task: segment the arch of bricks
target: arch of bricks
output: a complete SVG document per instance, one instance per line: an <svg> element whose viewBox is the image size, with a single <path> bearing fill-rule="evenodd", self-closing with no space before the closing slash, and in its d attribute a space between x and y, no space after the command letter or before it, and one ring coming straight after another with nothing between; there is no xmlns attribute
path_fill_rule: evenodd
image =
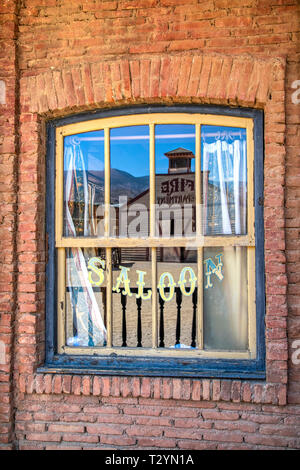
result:
<svg viewBox="0 0 300 470"><path fill-rule="evenodd" d="M140 58L108 60L71 66L59 70L41 71L36 75L23 74L20 81L20 135L18 217L18 241L19 273L17 282L18 304L16 319L16 346L15 379L20 397L24 394L71 393L77 395L168 398L191 400L221 400L282 405L286 404L287 364L288 354L287 335L286 262L285 253L284 208L285 149L284 144L285 122L285 59L254 59L248 55L236 57L216 54L198 54L186 52L182 54L144 56ZM35 368L43 362L45 323L45 235L44 231L45 207L45 165L46 145L45 122L53 117L64 116L82 111L143 104L202 103L262 108L265 113L265 170L264 204L266 295L266 345L267 377L265 382L239 380L106 377L84 375L38 374Z"/></svg>

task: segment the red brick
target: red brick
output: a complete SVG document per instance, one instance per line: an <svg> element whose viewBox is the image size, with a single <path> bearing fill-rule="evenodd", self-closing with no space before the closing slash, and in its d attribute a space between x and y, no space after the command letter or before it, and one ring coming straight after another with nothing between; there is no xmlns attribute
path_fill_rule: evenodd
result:
<svg viewBox="0 0 300 470"><path fill-rule="evenodd" d="M146 60L141 60L140 69L141 67L141 97L148 97L150 94L150 68L151 64L150 59L144 59Z"/></svg>
<svg viewBox="0 0 300 470"><path fill-rule="evenodd" d="M161 397L161 379L157 378L156 377L153 381L153 398L156 399L160 399Z"/></svg>
<svg viewBox="0 0 300 470"><path fill-rule="evenodd" d="M194 417L198 417L199 413L200 412L196 409L189 408L185 407L181 406L183 407L175 408L164 408L161 413L162 416L172 416L173 418L177 417L184 418Z"/></svg>
<svg viewBox="0 0 300 470"><path fill-rule="evenodd" d="M92 392L94 396L99 396L101 393L101 381L99 377L98 376L94 376L93 381Z"/></svg>
<svg viewBox="0 0 300 470"><path fill-rule="evenodd" d="M97 414L95 415L102 414L119 414L120 411L118 407L117 406L113 406L105 405L105 406L98 404L100 405L89 405L91 404L88 405L83 407L83 412L86 413Z"/></svg>
<svg viewBox="0 0 300 470"><path fill-rule="evenodd" d="M133 98L136 98L140 96L140 63L138 60L134 60L129 62L131 75L132 79L132 94Z"/></svg>
<svg viewBox="0 0 300 470"><path fill-rule="evenodd" d="M75 94L77 103L77 105L84 105L85 101L85 97L83 85L81 72L80 68L75 67L71 69L73 84Z"/></svg>
<svg viewBox="0 0 300 470"><path fill-rule="evenodd" d="M215 450L216 448L216 444L214 443L201 441L189 440L180 440L176 443L180 449L193 450Z"/></svg>
<svg viewBox="0 0 300 470"><path fill-rule="evenodd" d="M149 437L138 438L138 446L143 447L151 447L167 449L169 448L173 449L175 446L175 439L168 439L161 437L159 438Z"/></svg>
<svg viewBox="0 0 300 470"><path fill-rule="evenodd" d="M86 429L88 434L95 434L100 435L104 434L113 435L121 435L123 434L123 430L121 429L119 425L107 424L87 424Z"/></svg>
<svg viewBox="0 0 300 470"><path fill-rule="evenodd" d="M52 434L48 432L46 433L27 433L26 435L26 439L30 441L34 441L53 442L60 442L61 440L61 435L59 434L52 433L54 434Z"/></svg>
<svg viewBox="0 0 300 470"><path fill-rule="evenodd" d="M290 447L293 448L297 448L296 445L297 447L296 439L284 437L267 436L252 434L245 436L245 442L248 443L256 445L270 446L280 448L286 448Z"/></svg>
<svg viewBox="0 0 300 470"><path fill-rule="evenodd" d="M199 87L198 89L197 96L201 97L205 97L207 92L207 88L208 86L211 69L212 63L212 58L208 56L204 56L203 59L200 78Z"/></svg>
<svg viewBox="0 0 300 470"><path fill-rule="evenodd" d="M69 106L72 107L76 105L77 103L75 91L72 76L72 74L70 70L66 71L63 71L62 76L63 81L64 85L64 88Z"/></svg>
<svg viewBox="0 0 300 470"><path fill-rule="evenodd" d="M192 400L198 400L198 402L201 398L201 381L197 380L198 381L194 380L192 384Z"/></svg>
<svg viewBox="0 0 300 470"><path fill-rule="evenodd" d="M120 67L118 63L111 63L111 74L112 84L114 99L117 101L122 99L121 83L120 68Z"/></svg>
<svg viewBox="0 0 300 470"><path fill-rule="evenodd" d="M72 376L70 375L64 375L62 379L62 389L63 393L70 394L71 392Z"/></svg>
<svg viewBox="0 0 300 470"><path fill-rule="evenodd" d="M60 71L54 71L53 74L53 81L57 98L59 108L64 108L67 104L66 97L63 90L64 90L63 86L62 75ZM35 91L35 87L33 87L32 90L33 94ZM36 106L33 110L33 111L37 111L37 110Z"/></svg>
<svg viewBox="0 0 300 470"><path fill-rule="evenodd" d="M150 97L154 98L159 96L159 77L160 67L161 63L159 58L153 58L152 60L151 58L150 75Z"/></svg>
<svg viewBox="0 0 300 470"><path fill-rule="evenodd" d="M239 443L243 442L243 435L239 432L233 432L235 431L228 432L226 429L226 432L212 430L208 430L203 432L203 438L204 440L221 442L235 442Z"/></svg>
<svg viewBox="0 0 300 470"><path fill-rule="evenodd" d="M124 414L134 415L153 416L159 416L161 412L161 407L155 406L151 406L151 405L146 407L140 406L125 406L123 409Z"/></svg>
<svg viewBox="0 0 300 470"><path fill-rule="evenodd" d="M181 63L179 75L178 85L177 92L177 96L187 96L187 91L189 80L192 63L192 57L188 56L182 56L181 59Z"/></svg>
<svg viewBox="0 0 300 470"><path fill-rule="evenodd" d="M105 414L99 414L96 419L97 423L103 423L120 424L118 425L125 424L133 424L135 420L134 421L134 417L128 416L121 414L109 414L103 415ZM89 421L93 422L92 420Z"/></svg>
<svg viewBox="0 0 300 470"><path fill-rule="evenodd" d="M73 376L72 381L72 393L74 393L76 395L80 395L81 393L81 377L79 376Z"/></svg>
<svg viewBox="0 0 300 470"><path fill-rule="evenodd" d="M49 424L48 429L49 432L71 433L83 433L85 429L83 425L79 425L69 424L71 425L63 424Z"/></svg>
<svg viewBox="0 0 300 470"><path fill-rule="evenodd" d="M106 397L110 395L110 378L108 377L102 377L101 382L101 386L102 394L105 398Z"/></svg>
<svg viewBox="0 0 300 470"><path fill-rule="evenodd" d="M52 389L53 393L57 394L61 394L62 392L62 376L60 375L54 375L52 385Z"/></svg>
<svg viewBox="0 0 300 470"><path fill-rule="evenodd" d="M90 395L91 391L91 381L89 376L84 376L82 379L82 391L83 395L87 395L86 396Z"/></svg>
<svg viewBox="0 0 300 470"><path fill-rule="evenodd" d="M210 400L211 398L211 381L209 380L204 379L202 383L203 396L203 400Z"/></svg>
<svg viewBox="0 0 300 470"><path fill-rule="evenodd" d="M223 420L238 420L239 418L239 414L238 412L226 411L203 410L202 411L202 415L204 419Z"/></svg>

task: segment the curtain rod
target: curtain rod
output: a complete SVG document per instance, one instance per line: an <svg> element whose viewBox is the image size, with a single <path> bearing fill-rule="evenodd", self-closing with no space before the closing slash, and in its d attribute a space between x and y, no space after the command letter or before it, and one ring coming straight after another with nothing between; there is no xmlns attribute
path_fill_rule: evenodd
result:
<svg viewBox="0 0 300 470"><path fill-rule="evenodd" d="M242 129L237 132L226 131L224 130L213 133L202 131L201 135L209 137L232 136L242 136L242 133L246 133L246 129ZM149 135L132 135L130 136L111 136L110 139L111 141L116 140L149 140ZM178 139L183 138L191 138L195 137L195 134L175 134L173 135L156 135L155 138L158 139L169 139L174 138ZM76 136L72 136L75 143L77 142L86 141L94 142L99 141L104 141L104 137L100 136L96 137L97 136L91 137L80 137Z"/></svg>
<svg viewBox="0 0 300 470"><path fill-rule="evenodd" d="M246 134L245 130L242 130L237 132L223 131L219 131L215 133L201 132L201 136L208 137L212 137L233 136L238 136L242 137L242 134Z"/></svg>

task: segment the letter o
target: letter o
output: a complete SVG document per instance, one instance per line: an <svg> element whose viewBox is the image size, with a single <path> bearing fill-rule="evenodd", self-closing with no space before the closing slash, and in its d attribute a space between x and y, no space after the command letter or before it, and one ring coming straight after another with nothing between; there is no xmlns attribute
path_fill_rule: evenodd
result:
<svg viewBox="0 0 300 470"><path fill-rule="evenodd" d="M175 283L173 277L169 272L164 272L160 277L159 283L158 286L161 298L166 302L171 301L173 297L176 284ZM165 278L168 278L169 282L168 286L170 289L169 295L170 296L166 297L165 292L165 286L164 282Z"/></svg>
<svg viewBox="0 0 300 470"><path fill-rule="evenodd" d="M192 268L190 267L184 267L181 271L179 281L178 283L180 287L180 289L183 295L187 296L191 296L195 290L197 278ZM186 282L185 276L188 271L190 275L190 282L191 284L189 292L186 291L185 286Z"/></svg>

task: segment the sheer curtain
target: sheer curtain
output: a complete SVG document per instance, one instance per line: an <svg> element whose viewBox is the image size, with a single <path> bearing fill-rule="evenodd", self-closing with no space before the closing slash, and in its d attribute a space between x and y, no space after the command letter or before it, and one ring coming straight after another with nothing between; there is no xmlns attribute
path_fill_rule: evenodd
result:
<svg viewBox="0 0 300 470"><path fill-rule="evenodd" d="M86 257L95 256L94 249L85 249L85 254L81 248L70 248L68 251L66 271L67 282L73 314L73 324L76 330L76 335L67 340L68 345L85 346L101 346L105 345L106 339L106 330L103 319L101 303L97 302L95 294L88 278L87 262ZM93 212L93 202L95 195L95 188L88 184L87 175L84 159L79 143L74 138L69 145L65 146L64 158L66 171L67 173L65 183L65 235L71 237L79 235L88 236L92 236L96 233ZM81 208L77 212L78 220L74 219L76 205Z"/></svg>
<svg viewBox="0 0 300 470"><path fill-rule="evenodd" d="M217 138L212 142L203 142L203 230L206 235L238 235L245 234L247 229L247 173L246 143L245 139L234 139L229 136ZM247 262L246 249L242 247L222 247L222 238L220 238L220 246L217 250L222 253L224 279L220 283L217 279L211 292L205 292L206 300L206 321L209 326L207 330L207 341L213 347L224 349L246 349L248 336L247 327ZM216 309L216 299L218 299L218 305Z"/></svg>
<svg viewBox="0 0 300 470"><path fill-rule="evenodd" d="M231 143L220 139L210 143L203 142L203 192L204 214L204 234L209 235L217 234L224 235L229 235L233 234L238 235L246 233L247 178L246 171L246 144L245 140L235 140Z"/></svg>

